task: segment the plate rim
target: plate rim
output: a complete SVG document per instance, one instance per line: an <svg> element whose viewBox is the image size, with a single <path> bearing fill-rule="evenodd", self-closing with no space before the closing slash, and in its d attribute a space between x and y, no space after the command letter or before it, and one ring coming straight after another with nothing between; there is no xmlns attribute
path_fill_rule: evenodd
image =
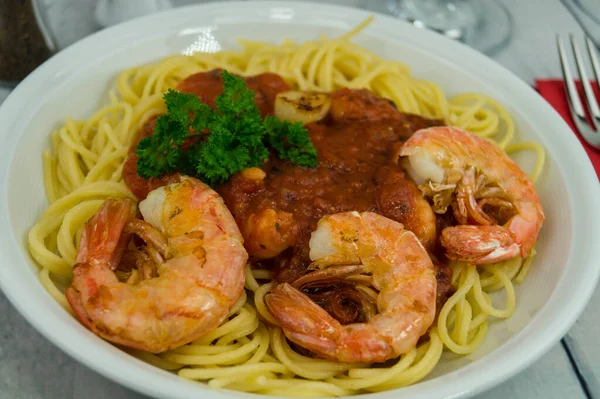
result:
<svg viewBox="0 0 600 399"><path fill-rule="evenodd" d="M372 13L377 16L372 25L383 31L396 26L414 30L416 36L435 42L442 42L448 50L477 59L493 72L502 75L532 99L533 103L551 117L556 125L567 134L565 140L572 157L578 159L579 177L593 184L588 189L587 203L600 202L600 189L593 167L583 148L566 123L542 97L533 100L532 95L537 92L518 77L495 61L462 44L440 36L435 33L419 29L389 16L345 6L305 2L273 1L231 1L190 5L130 20L93 34L71 45L51 58L35 70L14 89L0 107L0 121L16 119L12 116L20 109L20 99L38 85L49 72L58 80L58 85L66 84L75 71L59 67L70 58L78 58L78 53L87 47L96 48L123 37L129 31L151 25L161 19L183 18L191 22L187 14L206 12L210 16L204 18L205 23L219 15L234 14L240 16L244 7L257 16L257 11L283 7L325 14L330 13L347 22L351 19L362 20ZM596 267L591 270L594 275L579 279L578 291L570 300L571 305L564 308L562 322L547 322L555 329L539 333L544 342L538 345L525 358L511 347L507 360L519 358L517 366L501 369L500 364L495 358L499 356L500 349L517 339L524 339L531 335L532 321L500 347L477 361L438 377L407 387L375 394L379 398L413 397L417 398L443 394L454 398L471 396L488 389L510 378L545 354L568 330L583 311L593 292L600 274L600 268ZM225 390L198 389L198 384L180 379L161 379L161 383L144 384L140 378L128 379L131 373L95 363L91 357L82 356L75 348L69 347L67 339L60 339L54 328L41 321L30 303L27 307L19 301L19 295L8 286L18 277L12 268L2 267L0 271L0 286L9 300L27 321L46 338L78 362L122 385L148 395L173 395L172 387L176 389L177 397L188 398L203 392L214 398L255 395ZM5 169L0 179L6 197L10 166L14 155L14 147L20 138L16 137L9 140L12 144L0 148L0 154L8 152L9 157L0 157L0 167ZM3 263L12 259L24 262L20 254L11 252L18 243L7 228L0 231L9 240L2 240L0 256ZM569 276L563 271L549 299L533 318L541 319L556 301L556 291L567 284ZM481 366L482 359L496 367L491 370L479 371L480 378L455 380L457 374L472 374L473 370ZM8 226L8 201L4 201L0 221ZM94 336L84 337L78 330L69 331L71 336L81 338L81 345ZM441 57L460 68L465 68L445 54ZM574 210L574 193L568 192L573 217ZM92 352L102 355L105 349L92 345ZM56 322L60 319L48 314L43 319ZM592 207L584 207L599 217L600 211ZM150 373L155 368L139 361ZM441 388L431 387L449 381L453 382ZM567 264L571 264L574 254L571 248ZM600 227L591 226L591 230L600 234ZM156 36L165 35L165 31L159 30ZM44 100L38 100L38 108L44 104ZM573 230L573 238L582 234ZM63 311L80 328L85 329ZM116 359L110 351L108 356L101 356ZM410 38L403 43L411 46ZM6 138L7 134L0 132L0 137ZM29 114L34 115L36 109L32 109ZM600 248L594 252L600 256ZM488 78L484 81L493 86ZM600 263L597 256L596 266ZM265 21L268 25L274 21Z"/></svg>

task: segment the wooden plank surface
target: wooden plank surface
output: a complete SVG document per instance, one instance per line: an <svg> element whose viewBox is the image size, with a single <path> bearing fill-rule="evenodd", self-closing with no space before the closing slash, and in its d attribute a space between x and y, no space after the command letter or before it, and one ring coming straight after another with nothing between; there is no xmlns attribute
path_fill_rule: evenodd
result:
<svg viewBox="0 0 600 399"><path fill-rule="evenodd" d="M565 342L578 368L584 383L589 393L592 398L600 398L600 313L598 310L600 307L600 290L598 286L591 300L582 315L564 339Z"/></svg>

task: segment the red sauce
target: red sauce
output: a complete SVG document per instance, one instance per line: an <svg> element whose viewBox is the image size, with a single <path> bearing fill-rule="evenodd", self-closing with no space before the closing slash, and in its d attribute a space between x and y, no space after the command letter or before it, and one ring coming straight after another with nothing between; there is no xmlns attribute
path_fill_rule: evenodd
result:
<svg viewBox="0 0 600 399"><path fill-rule="evenodd" d="M400 222L419 237L426 247L432 248L436 238L435 215L413 181L407 177L397 162L397 151L402 142L418 129L441 124L441 122L398 112L391 103L365 90L342 89L332 94L332 103L329 116L322 122L306 125L318 155L318 167L313 169L297 166L273 156L261 167L267 174L262 182L250 181L237 173L226 183L217 188L236 219L246 240L246 247L253 260L277 257L263 261L263 265L278 268L277 280L290 282L302 275L310 261L308 257L308 241L320 218L328 214L349 211L373 211Z"/></svg>
<svg viewBox="0 0 600 399"><path fill-rule="evenodd" d="M263 117L267 115L272 115L273 111L275 98L278 93L291 90L289 86L279 75L272 73L264 73L258 75L244 78L247 87L255 93L255 102L259 109ZM215 69L208 72L203 72L192 75L188 77L179 83L176 90L186 93L191 93L196 95L205 103L213 107L215 106L215 99L223 92L223 83L221 79L221 69Z"/></svg>

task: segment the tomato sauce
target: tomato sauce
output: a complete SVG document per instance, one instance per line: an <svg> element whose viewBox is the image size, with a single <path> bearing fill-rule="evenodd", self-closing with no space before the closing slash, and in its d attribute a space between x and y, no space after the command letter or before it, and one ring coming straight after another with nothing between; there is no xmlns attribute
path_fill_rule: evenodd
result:
<svg viewBox="0 0 600 399"><path fill-rule="evenodd" d="M272 155L261 168L267 174L263 181L251 182L241 174L234 175L229 181L217 188L236 219L246 240L246 246L251 258L277 270L278 281L292 282L305 273L306 266L310 263L308 241L319 219L328 214L349 211L373 211L400 222L419 237L425 246L431 248L436 240L435 215L413 181L406 176L398 162L398 151L402 142L419 129L441 124L441 121L401 113L389 102L365 90L342 89L332 94L332 104L328 117L323 121L305 126L317 151L318 166L313 169L298 166Z"/></svg>

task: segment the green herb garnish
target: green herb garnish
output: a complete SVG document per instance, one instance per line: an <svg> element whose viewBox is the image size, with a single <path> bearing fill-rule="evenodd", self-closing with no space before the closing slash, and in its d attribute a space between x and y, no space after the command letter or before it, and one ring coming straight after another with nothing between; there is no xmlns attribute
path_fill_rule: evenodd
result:
<svg viewBox="0 0 600 399"><path fill-rule="evenodd" d="M199 98L192 94L181 93L171 89L163 96L168 113L158 117L154 130L155 134L140 141L136 149L138 174L143 178L158 177L178 171L196 177L213 186L227 180L236 172L246 168L261 165L269 155L269 148L275 149L280 157L300 166L315 168L317 164L316 151L302 123L291 123L272 117L262 118L258 108L254 102L255 93L248 88L243 79L223 70L221 76L224 83L222 94L217 97L215 109L201 102ZM181 148L185 141L186 149Z"/></svg>
<svg viewBox="0 0 600 399"><path fill-rule="evenodd" d="M296 164L306 167L313 168L317 166L317 153L308 135L308 132L300 122L292 123L287 121L283 121L271 116L267 116L264 121L265 128L266 128L269 145L273 148L277 150L280 158L289 160Z"/></svg>

